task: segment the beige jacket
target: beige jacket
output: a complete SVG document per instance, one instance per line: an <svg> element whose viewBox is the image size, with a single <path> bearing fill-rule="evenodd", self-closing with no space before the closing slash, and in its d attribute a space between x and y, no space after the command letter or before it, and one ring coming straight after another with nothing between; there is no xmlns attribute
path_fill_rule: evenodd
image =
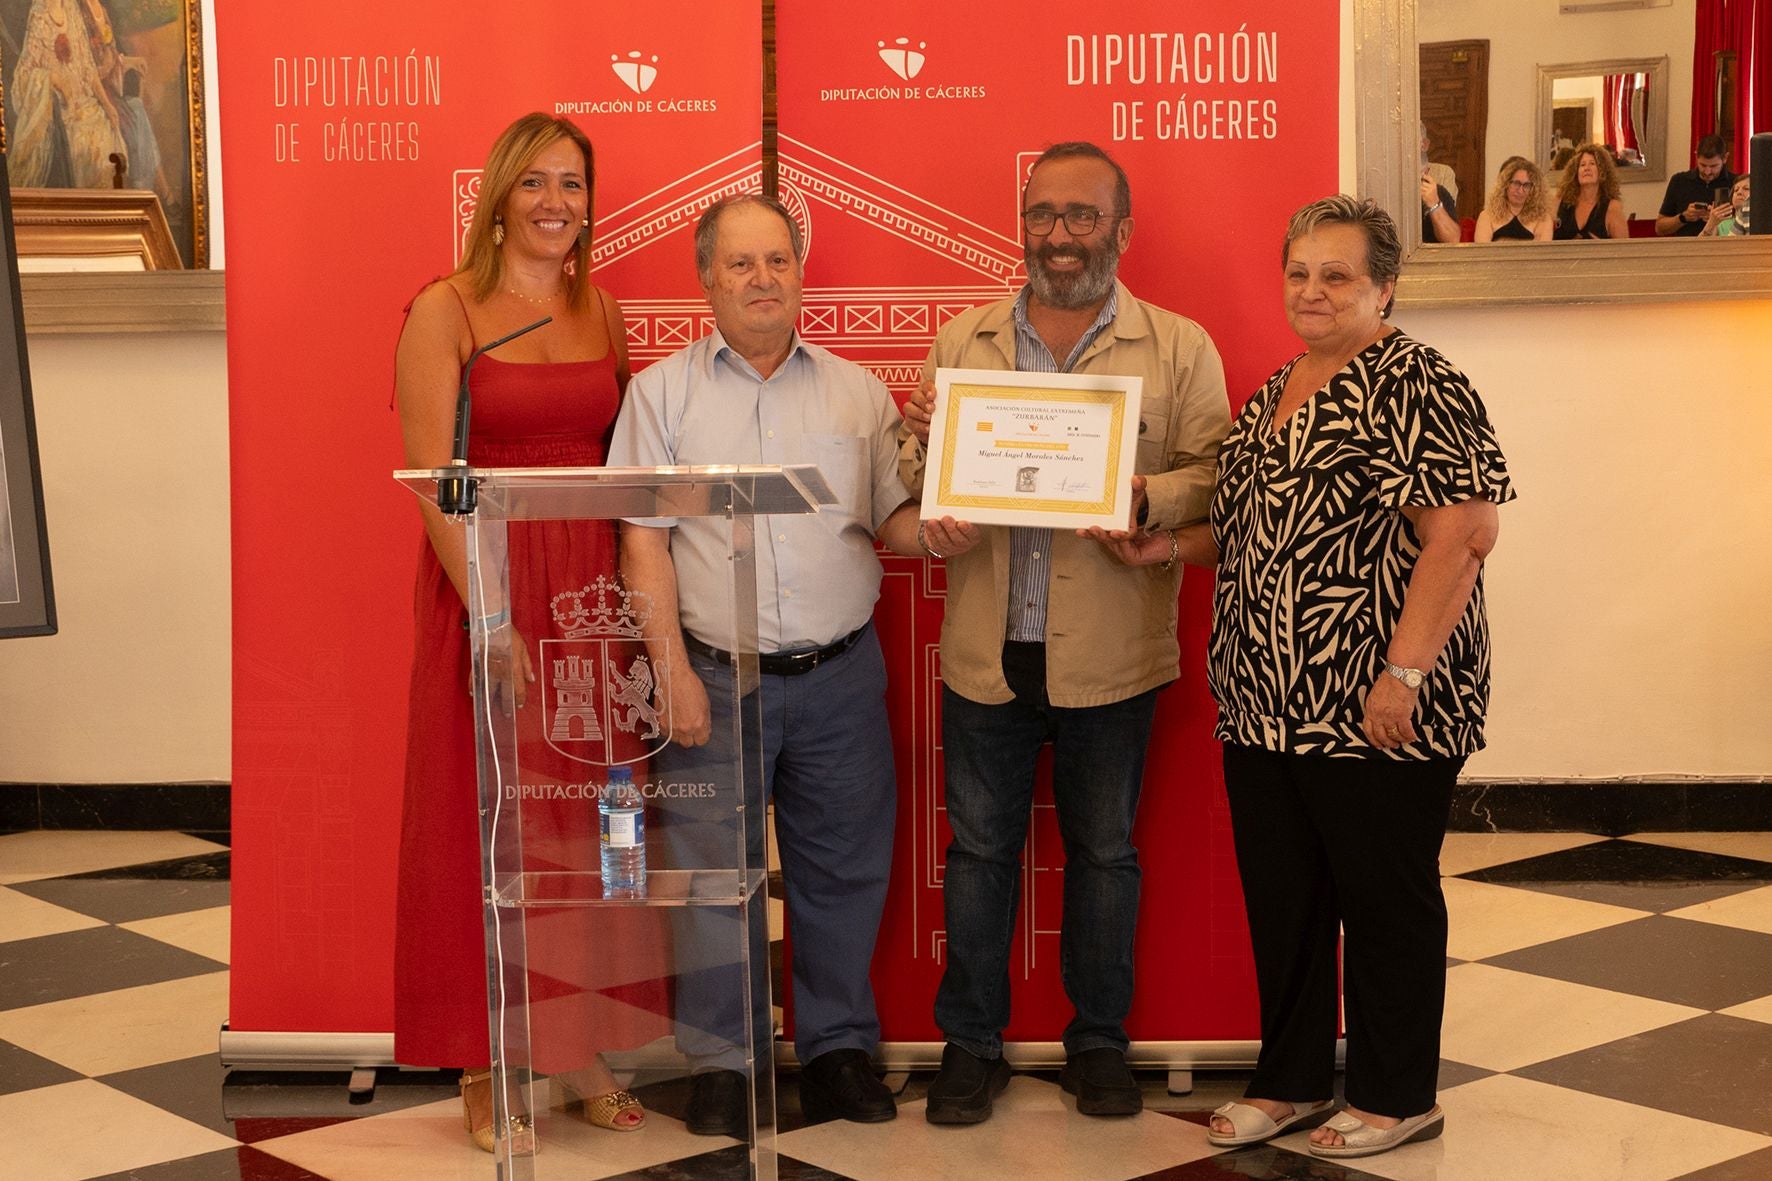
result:
<svg viewBox="0 0 1772 1181"><path fill-rule="evenodd" d="M1148 528L1159 531L1207 517L1219 446L1231 421L1221 360L1209 337L1196 323L1137 299L1117 283L1117 315L1080 358L1074 371L1144 378L1136 470L1148 477ZM1046 638L1048 697L1056 707L1085 707L1119 702L1174 679L1178 676L1177 603L1182 570L1125 566L1097 542L1064 530L1054 530ZM984 525L984 542L947 562L947 599L941 639L942 676L946 685L969 700L997 705L1013 698L1000 666L1008 608L1009 529ZM940 329L923 371L928 378L937 367L1012 370L1016 361L1011 299L962 313ZM914 496L922 492L925 448L900 426L900 475Z"/></svg>

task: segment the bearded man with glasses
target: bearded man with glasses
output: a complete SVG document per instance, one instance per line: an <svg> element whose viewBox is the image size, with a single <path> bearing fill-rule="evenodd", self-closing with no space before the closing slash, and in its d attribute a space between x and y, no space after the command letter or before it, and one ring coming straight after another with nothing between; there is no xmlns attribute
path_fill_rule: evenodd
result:
<svg viewBox="0 0 1772 1181"><path fill-rule="evenodd" d="M1062 1080L1084 1115L1129 1115L1141 1110L1141 1096L1125 1060L1140 870L1131 836L1157 691L1178 676L1177 611L1181 566L1123 566L1107 543L1142 531L1158 533L1207 516L1218 447L1231 422L1221 359L1200 325L1136 298L1117 279L1118 262L1133 237L1130 185L1120 165L1093 143L1055 144L1035 162L1024 190L1021 215L1028 283L1015 298L965 312L940 328L900 431L900 477L914 496L922 486L937 367L1139 376L1143 384L1131 521L1119 532L981 526L948 518L925 521L920 536L930 556L947 559L947 596L941 643L946 808L953 832L945 867L946 964L934 1011L947 1043L926 1107L930 1123L963 1124L985 1120L1009 1076L1001 1038L1010 1016L1009 958L1039 749L1053 744L1053 795L1066 854L1061 972L1076 1014L1063 1033L1068 1060Z"/></svg>

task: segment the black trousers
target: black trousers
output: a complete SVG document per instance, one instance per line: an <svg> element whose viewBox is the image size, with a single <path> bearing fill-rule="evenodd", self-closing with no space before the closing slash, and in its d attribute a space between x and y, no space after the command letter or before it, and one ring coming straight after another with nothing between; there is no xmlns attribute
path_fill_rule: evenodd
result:
<svg viewBox="0 0 1772 1181"><path fill-rule="evenodd" d="M1343 933L1343 998L1347 1031L1346 1099L1354 1108L1405 1119L1433 1108L1444 1002L1447 916L1439 881L1438 859L1462 757L1407 761L1279 753L1226 744L1223 763L1260 994L1262 1047L1249 1096L1300 1103L1332 1096L1337 1014L1337 941Z"/></svg>

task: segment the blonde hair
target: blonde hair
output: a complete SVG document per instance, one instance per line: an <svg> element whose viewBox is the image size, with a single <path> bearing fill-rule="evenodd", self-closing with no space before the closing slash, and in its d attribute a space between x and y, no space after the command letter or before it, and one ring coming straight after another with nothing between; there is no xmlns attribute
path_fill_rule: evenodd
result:
<svg viewBox="0 0 1772 1181"><path fill-rule="evenodd" d="M592 145L583 131L570 120L535 112L522 116L505 129L494 142L482 172L479 193L460 263L454 273L468 278L475 298L484 301L503 285L503 257L501 248L493 240L493 230L498 214L516 184L541 153L562 139L571 141L584 155L587 191L587 219L591 214L594 191L594 163ZM565 288L570 305L579 308L587 307L592 286L589 278L590 234L581 231L564 263Z"/></svg>
<svg viewBox="0 0 1772 1181"><path fill-rule="evenodd" d="M1542 173L1535 163L1518 155L1507 158L1498 173L1496 182L1488 198L1486 209L1498 228L1514 217L1507 199L1509 184L1516 172L1526 171L1533 186L1518 216L1524 225L1541 220L1548 211L1548 197Z"/></svg>
<svg viewBox="0 0 1772 1181"><path fill-rule="evenodd" d="M1614 202L1620 198L1620 187L1611 153L1605 146L1597 143L1587 143L1578 147L1569 159L1557 197L1559 205L1575 205L1580 196L1579 167L1582 155L1588 155L1594 159L1599 176L1598 186L1601 195Z"/></svg>

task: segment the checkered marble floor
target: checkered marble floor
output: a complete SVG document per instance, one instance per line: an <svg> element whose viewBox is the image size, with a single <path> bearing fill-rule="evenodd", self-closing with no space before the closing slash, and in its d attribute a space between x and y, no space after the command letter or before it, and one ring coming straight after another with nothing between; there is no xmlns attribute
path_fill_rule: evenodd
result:
<svg viewBox="0 0 1772 1181"><path fill-rule="evenodd" d="M1772 833L1641 833L1622 840L1562 834L1450 835L1442 862L1452 922L1440 1100L1448 1115L1444 1138L1342 1166L1309 1158L1302 1133L1247 1150L1219 1151L1205 1143L1206 1112L1241 1093L1246 1075L1199 1074L1192 1094L1171 1097L1151 1075L1144 1115L1116 1122L1079 1117L1051 1074L1018 1075L984 1126L936 1129L921 1119L928 1074L899 1075L901 1118L887 1125L809 1124L797 1113L792 1079L781 1086L781 1175L794 1181L896 1178L1219 1178L1432 1181L1765 1181L1772 1176ZM0 835L0 1177L30 1181L134 1178L140 1181L447 1181L492 1176L491 1160L464 1141L453 1086L430 1075L385 1071L370 1104L350 1104L339 1076L231 1076L225 1089L214 1047L227 1008L228 849L182 833L58 832ZM537 1158L539 1177L698 1179L737 1176L735 1150L683 1130L681 1083L642 1088L651 1115L643 1132L621 1137L580 1126Z"/></svg>

